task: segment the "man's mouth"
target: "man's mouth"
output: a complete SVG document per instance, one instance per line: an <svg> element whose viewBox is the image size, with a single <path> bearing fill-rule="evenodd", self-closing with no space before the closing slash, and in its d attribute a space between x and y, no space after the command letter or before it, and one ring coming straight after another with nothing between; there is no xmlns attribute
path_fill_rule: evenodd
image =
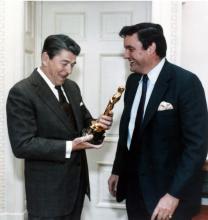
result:
<svg viewBox="0 0 208 220"><path fill-rule="evenodd" d="M136 63L136 62L132 60L129 61L131 67L132 66Z"/></svg>
<svg viewBox="0 0 208 220"><path fill-rule="evenodd" d="M67 77L69 75L66 75L62 76L64 75L58 77L60 77L60 80L64 81Z"/></svg>
<svg viewBox="0 0 208 220"><path fill-rule="evenodd" d="M67 78L65 77L60 77L60 80L63 81Z"/></svg>

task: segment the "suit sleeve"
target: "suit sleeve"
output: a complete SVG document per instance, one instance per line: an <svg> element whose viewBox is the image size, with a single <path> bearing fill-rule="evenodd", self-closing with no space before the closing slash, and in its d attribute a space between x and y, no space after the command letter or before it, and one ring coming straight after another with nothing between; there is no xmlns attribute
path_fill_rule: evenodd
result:
<svg viewBox="0 0 208 220"><path fill-rule="evenodd" d="M119 140L117 145L117 149L115 159L113 165L112 174L116 175L120 175L122 168L125 164L126 159L125 158L125 145Z"/></svg>
<svg viewBox="0 0 208 220"><path fill-rule="evenodd" d="M169 193L177 198L181 197L187 185L191 183L192 179L196 177L201 171L204 162L207 154L208 123L208 119L207 106L204 91L200 81L195 75L191 74L191 77L187 79L184 85L180 96L178 101L179 103L179 109L178 109L180 116L181 141L184 147L182 153L173 181L171 185Z"/></svg>
<svg viewBox="0 0 208 220"><path fill-rule="evenodd" d="M66 144L65 140L50 139L37 136L37 131L36 116L34 108L32 102L28 99L27 91L23 89L21 85L17 86L14 86L10 91L8 96L6 108L7 112L7 119L8 131L11 144L14 155L18 158L31 159L40 160L65 161Z"/></svg>

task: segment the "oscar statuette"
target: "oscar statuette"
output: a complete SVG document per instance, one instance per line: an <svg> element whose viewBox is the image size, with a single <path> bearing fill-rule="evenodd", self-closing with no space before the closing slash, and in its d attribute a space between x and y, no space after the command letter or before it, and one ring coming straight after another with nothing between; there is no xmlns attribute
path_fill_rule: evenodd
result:
<svg viewBox="0 0 208 220"><path fill-rule="evenodd" d="M91 123L91 126L83 131L84 134L91 134L93 135L93 139L90 141L89 142L95 145L100 145L103 141L105 137L105 129L102 127L100 125L97 120L93 120ZM107 116L109 116L112 114L110 113L114 106L120 99L125 89L124 88L124 87L119 86L121 87L118 87L117 91L112 97L109 101L105 110L103 114Z"/></svg>

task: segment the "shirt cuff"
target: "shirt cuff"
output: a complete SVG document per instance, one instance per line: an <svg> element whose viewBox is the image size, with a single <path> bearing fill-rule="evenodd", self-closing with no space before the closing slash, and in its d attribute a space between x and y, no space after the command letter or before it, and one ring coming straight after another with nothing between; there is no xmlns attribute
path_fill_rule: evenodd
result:
<svg viewBox="0 0 208 220"><path fill-rule="evenodd" d="M65 158L70 158L71 157L72 145L72 141L66 141L66 153Z"/></svg>

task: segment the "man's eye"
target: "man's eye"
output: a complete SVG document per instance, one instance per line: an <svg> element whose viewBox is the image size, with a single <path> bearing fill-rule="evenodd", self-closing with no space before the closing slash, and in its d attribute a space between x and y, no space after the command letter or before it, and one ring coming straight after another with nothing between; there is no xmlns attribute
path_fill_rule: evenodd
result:
<svg viewBox="0 0 208 220"><path fill-rule="evenodd" d="M134 51L134 48L129 48L129 51L132 52Z"/></svg>

